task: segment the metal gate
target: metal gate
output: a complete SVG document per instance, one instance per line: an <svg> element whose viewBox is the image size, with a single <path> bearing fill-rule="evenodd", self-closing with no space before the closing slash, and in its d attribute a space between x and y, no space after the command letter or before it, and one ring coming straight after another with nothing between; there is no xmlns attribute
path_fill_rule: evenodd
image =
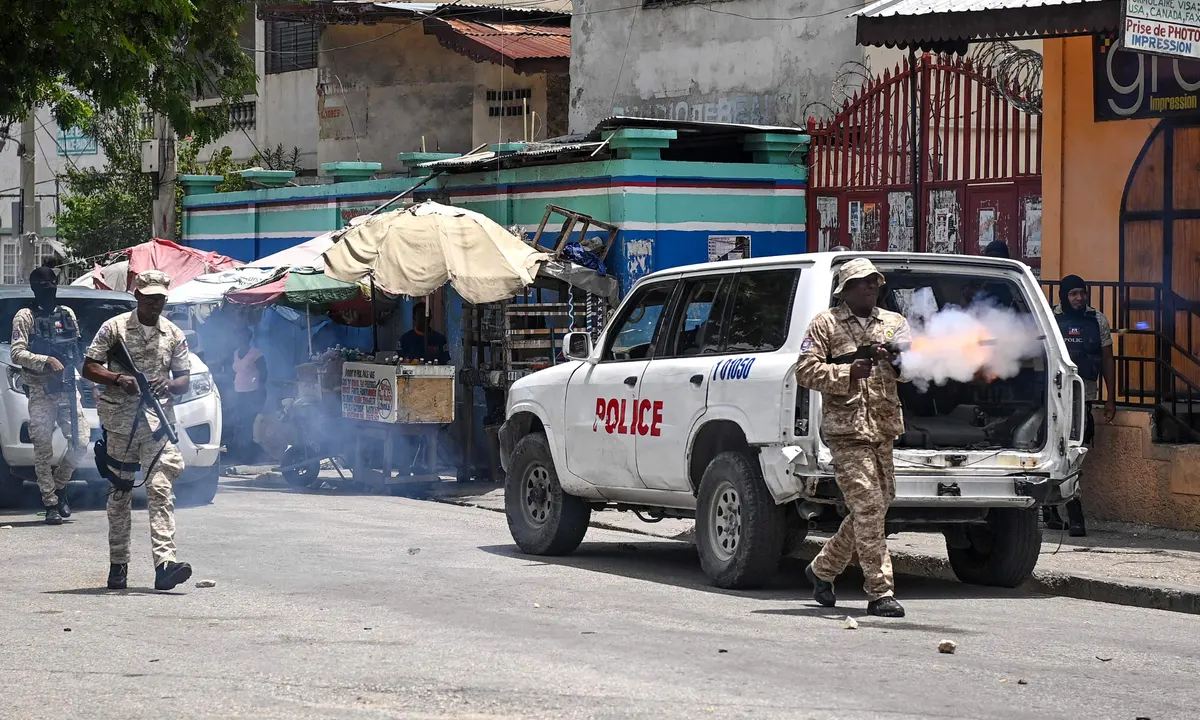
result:
<svg viewBox="0 0 1200 720"><path fill-rule="evenodd" d="M1007 241L1013 257L1022 259L1038 271L1041 254L1041 117L1012 105L990 70L975 68L970 60L948 56L920 56L913 68L907 61L867 83L831 120L821 123L810 120L809 250L818 250L841 246L853 249L978 254L993 240ZM924 211L923 222L914 222L913 186L919 187ZM914 149L923 162L913 163Z"/></svg>

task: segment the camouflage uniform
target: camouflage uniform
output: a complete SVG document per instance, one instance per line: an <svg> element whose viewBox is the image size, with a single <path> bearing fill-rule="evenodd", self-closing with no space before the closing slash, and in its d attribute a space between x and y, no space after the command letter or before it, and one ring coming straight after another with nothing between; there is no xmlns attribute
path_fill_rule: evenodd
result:
<svg viewBox="0 0 1200 720"><path fill-rule="evenodd" d="M114 460L123 463L140 463L143 474L150 473L145 482L150 520L152 549L155 566L175 561L173 483L184 471L183 458L176 447L164 438L156 441L151 434L160 427L156 415L141 407L140 396L128 394L118 387L103 387L97 405L98 414L105 429L108 455ZM148 338L134 311L114 317L103 324L86 353L86 359L106 363L109 371L129 375L129 370L109 358L117 337L123 339L133 360L148 379L170 379L173 373L188 373L190 369L187 344L182 329L161 316ZM113 490L107 506L111 564L129 563L132 493ZM173 407L169 397L160 401L172 424L174 420ZM123 479L132 479L133 472L117 471Z"/></svg>
<svg viewBox="0 0 1200 720"><path fill-rule="evenodd" d="M59 503L58 494L70 481L74 471L86 453L90 436L90 428L83 413L81 399L77 390L72 404L64 396L65 388L53 393L47 389L48 374L45 368L50 356L31 352L30 345L35 325L32 309L23 308L14 315L11 340L11 356L14 363L22 368L22 381L28 389L29 434L34 448L36 478L44 506L53 507ZM53 438L56 423L70 445L57 468L52 469L54 459ZM71 444L71 411L76 414L78 442ZM60 306L77 328L78 322L74 313L69 307Z"/></svg>
<svg viewBox="0 0 1200 720"><path fill-rule="evenodd" d="M893 595L892 565L886 544L884 519L889 505L896 495L892 454L894 441L905 429L897 390L898 372L888 361L876 362L868 379L850 380L851 364L831 364L830 359L855 352L859 346L874 343L904 342L910 340L910 330L905 317L876 307L864 326L844 304L816 315L803 342L797 372L798 384L823 393L822 437L832 453L837 482L850 512L811 564L817 578L830 582L844 570L856 552L865 577L864 588L870 601Z"/></svg>

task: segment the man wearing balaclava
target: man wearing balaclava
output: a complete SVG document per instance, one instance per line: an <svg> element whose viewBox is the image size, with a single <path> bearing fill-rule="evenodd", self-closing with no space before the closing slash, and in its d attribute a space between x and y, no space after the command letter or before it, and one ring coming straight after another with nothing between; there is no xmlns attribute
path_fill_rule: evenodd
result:
<svg viewBox="0 0 1200 720"><path fill-rule="evenodd" d="M35 452L35 474L45 508L45 523L58 526L71 514L66 491L74 470L86 453L90 430L83 414L80 396L74 382L68 382L67 373L74 373L82 359L78 322L71 308L57 304L57 277L52 266L42 265L29 276L34 298L30 306L19 310L12 321L11 356L14 363L22 368L22 380L28 394L29 433ZM54 459L53 440L56 425L60 428L69 446L57 468L52 468ZM72 428L72 412L76 417Z"/></svg>
<svg viewBox="0 0 1200 720"><path fill-rule="evenodd" d="M1099 380L1102 376L1109 393L1104 408L1104 418L1110 423L1115 415L1115 366L1110 322L1102 313L1090 306L1087 284L1077 275L1067 275L1060 283L1060 305L1055 308L1056 318L1071 359L1077 366L1085 387L1085 399L1089 404L1097 401L1099 396ZM1074 499L1067 504L1069 534L1074 537L1086 536L1084 516L1080 500ZM1046 507L1043 512L1047 527L1062 529L1062 523L1055 508ZM1085 444L1090 444L1094 433L1094 421L1090 408L1085 414L1086 425L1083 439Z"/></svg>

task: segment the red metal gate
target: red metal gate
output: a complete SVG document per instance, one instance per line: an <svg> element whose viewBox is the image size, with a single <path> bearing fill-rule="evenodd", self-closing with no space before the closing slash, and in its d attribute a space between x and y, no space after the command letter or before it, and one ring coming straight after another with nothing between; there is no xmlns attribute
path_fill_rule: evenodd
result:
<svg viewBox="0 0 1200 720"><path fill-rule="evenodd" d="M854 249L979 254L991 240L1007 241L1011 254L1038 269L1041 255L1041 117L1010 104L989 69L975 69L970 60L946 56L924 55L917 62L920 167L924 214L921 237L914 239L911 66L906 62L869 82L829 122L810 121L811 144L808 201L809 250L816 251L838 246Z"/></svg>

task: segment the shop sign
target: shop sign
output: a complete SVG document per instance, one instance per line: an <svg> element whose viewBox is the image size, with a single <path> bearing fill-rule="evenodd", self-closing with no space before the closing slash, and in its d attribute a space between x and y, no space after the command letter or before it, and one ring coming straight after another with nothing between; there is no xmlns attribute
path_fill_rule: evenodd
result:
<svg viewBox="0 0 1200 720"><path fill-rule="evenodd" d="M1200 115L1200 60L1166 58L1123 49L1111 38L1095 36L1093 54L1094 112L1096 122L1127 119L1190 116Z"/></svg>
<svg viewBox="0 0 1200 720"><path fill-rule="evenodd" d="M1173 57L1194 58L1200 59L1200 3L1195 0L1125 0L1122 38L1124 47L1135 52L1160 54Z"/></svg>

